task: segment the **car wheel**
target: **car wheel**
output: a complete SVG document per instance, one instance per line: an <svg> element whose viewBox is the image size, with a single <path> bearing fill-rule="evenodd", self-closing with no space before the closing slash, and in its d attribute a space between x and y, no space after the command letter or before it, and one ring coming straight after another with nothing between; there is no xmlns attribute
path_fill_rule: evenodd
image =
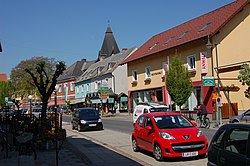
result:
<svg viewBox="0 0 250 166"><path fill-rule="evenodd" d="M163 157L161 148L157 143L154 147L154 155L157 161L163 161L164 159L164 157Z"/></svg>
<svg viewBox="0 0 250 166"><path fill-rule="evenodd" d="M238 123L239 121L235 119L231 122L234 123Z"/></svg>
<svg viewBox="0 0 250 166"><path fill-rule="evenodd" d="M81 129L79 123L77 126L77 129L80 133Z"/></svg>
<svg viewBox="0 0 250 166"><path fill-rule="evenodd" d="M72 125L72 130L76 129L75 128L73 124Z"/></svg>
<svg viewBox="0 0 250 166"><path fill-rule="evenodd" d="M132 141L132 147L134 152L136 152L140 151L140 149L137 145L137 142L135 138L133 136Z"/></svg>

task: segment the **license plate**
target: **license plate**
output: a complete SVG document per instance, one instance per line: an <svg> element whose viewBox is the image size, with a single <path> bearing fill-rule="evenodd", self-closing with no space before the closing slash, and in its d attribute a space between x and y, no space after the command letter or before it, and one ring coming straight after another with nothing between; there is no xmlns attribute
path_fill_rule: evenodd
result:
<svg viewBox="0 0 250 166"><path fill-rule="evenodd" d="M188 152L182 153L182 157L189 157L198 156L198 151L194 151L196 152Z"/></svg>
<svg viewBox="0 0 250 166"><path fill-rule="evenodd" d="M96 124L89 124L90 127L96 126Z"/></svg>

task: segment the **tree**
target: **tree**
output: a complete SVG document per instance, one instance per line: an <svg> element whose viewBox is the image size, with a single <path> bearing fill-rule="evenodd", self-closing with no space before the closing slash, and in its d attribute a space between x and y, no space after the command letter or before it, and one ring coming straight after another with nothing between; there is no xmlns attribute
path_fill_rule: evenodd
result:
<svg viewBox="0 0 250 166"><path fill-rule="evenodd" d="M45 62L46 66L46 72L50 78L54 71L55 70L56 62L53 58L50 59L46 57L33 57L33 58L26 60L20 62L16 67L12 69L10 77L10 81L11 81L14 87L13 88L15 92L16 97L21 97L21 99L27 98L30 94L36 95L34 94L39 94L38 90L35 85L30 76L26 71L25 73L25 69L29 69L31 71L35 73L36 70L34 66L37 64L44 62ZM38 73L35 75L38 76Z"/></svg>
<svg viewBox="0 0 250 166"><path fill-rule="evenodd" d="M0 107L6 106L5 105L5 97L9 97L9 99L12 95L11 92L12 87L10 83L11 82L1 81L0 82Z"/></svg>
<svg viewBox="0 0 250 166"><path fill-rule="evenodd" d="M190 96L192 92L192 84L191 77L187 69L183 64L182 66L181 60L178 58L174 58L171 65L170 65L169 69L166 73L166 86L168 91L170 95L172 100L179 106L183 105L188 99Z"/></svg>
<svg viewBox="0 0 250 166"><path fill-rule="evenodd" d="M248 86L246 90L244 91L245 95L245 98L246 96L249 100L250 98L250 69L249 65L245 64L241 67L243 68L240 70L238 78L240 82L241 82L243 86L246 85Z"/></svg>
<svg viewBox="0 0 250 166"><path fill-rule="evenodd" d="M42 122L45 122L46 118L46 112L49 99L54 90L56 85L57 79L63 72L66 68L66 66L64 62L61 62L61 61L56 64L56 67L53 74L51 76L50 73L51 69L47 65L45 61L41 61L41 62L35 65L35 70L32 69L34 68L26 68L25 70L31 77L35 86L36 86L41 96L42 106L41 118Z"/></svg>

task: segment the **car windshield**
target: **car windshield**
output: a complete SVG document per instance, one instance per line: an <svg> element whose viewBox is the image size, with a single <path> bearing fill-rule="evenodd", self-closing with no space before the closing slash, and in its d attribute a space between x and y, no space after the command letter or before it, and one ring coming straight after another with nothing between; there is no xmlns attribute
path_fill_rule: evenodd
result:
<svg viewBox="0 0 250 166"><path fill-rule="evenodd" d="M87 109L85 110L81 110L80 113L80 117L97 117L98 115L96 110Z"/></svg>
<svg viewBox="0 0 250 166"><path fill-rule="evenodd" d="M163 116L156 116L154 117L154 121L155 121L158 128L160 129L164 129L181 128L186 128L193 127L192 123L189 123L191 122L187 120L184 116L180 115L165 115Z"/></svg>
<svg viewBox="0 0 250 166"><path fill-rule="evenodd" d="M151 107L150 112L167 112L168 110L168 108L163 107L160 107L156 108L152 108Z"/></svg>

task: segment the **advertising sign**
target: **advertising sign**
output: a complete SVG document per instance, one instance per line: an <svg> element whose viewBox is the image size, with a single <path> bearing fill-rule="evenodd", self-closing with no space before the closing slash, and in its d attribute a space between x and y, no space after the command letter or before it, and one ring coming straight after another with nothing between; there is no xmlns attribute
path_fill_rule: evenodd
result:
<svg viewBox="0 0 250 166"><path fill-rule="evenodd" d="M210 77L204 76L202 78L202 85L205 86L214 86L214 77Z"/></svg>
<svg viewBox="0 0 250 166"><path fill-rule="evenodd" d="M200 52L200 56L201 66L201 73L204 73L202 74L207 73L208 73L208 69L207 56L207 52Z"/></svg>

